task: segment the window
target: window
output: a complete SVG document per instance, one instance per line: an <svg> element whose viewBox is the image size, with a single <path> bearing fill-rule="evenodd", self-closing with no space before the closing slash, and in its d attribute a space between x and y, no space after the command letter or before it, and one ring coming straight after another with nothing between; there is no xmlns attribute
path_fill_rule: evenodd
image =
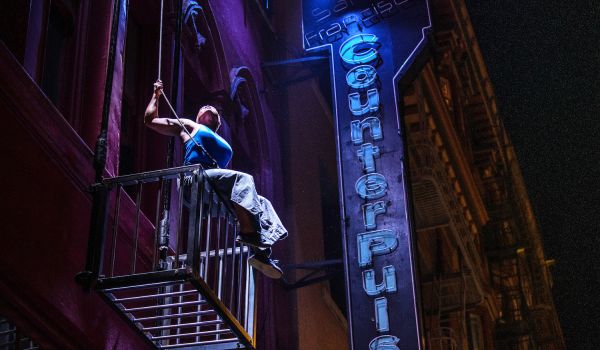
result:
<svg viewBox="0 0 600 350"><path fill-rule="evenodd" d="M0 22L0 38L17 59L28 71L31 77L37 82L44 93L68 121L73 124L72 108L73 104L73 90L75 58L75 46L77 34L76 21L79 10L80 2L73 0L56 0L50 1L0 1L0 14L11 14L3 16Z"/></svg>
<svg viewBox="0 0 600 350"><path fill-rule="evenodd" d="M121 108L119 158L119 174L123 175L158 169L166 168L168 138L145 127L143 121L144 112L152 94L152 85L157 77L158 48L159 22L159 1L150 6L145 2L131 2L128 14L124 66L123 91ZM171 29L167 25L163 34L163 69L161 73L168 98L172 78L168 50L168 39L172 34ZM159 113L161 117L170 116L166 104L161 99ZM170 11L165 8L165 14Z"/></svg>
<svg viewBox="0 0 600 350"><path fill-rule="evenodd" d="M29 1L0 1L0 14L3 14L0 23L0 38L16 58L22 63L24 59L26 42L26 38L29 12Z"/></svg>
<svg viewBox="0 0 600 350"><path fill-rule="evenodd" d="M142 126L143 106L144 102L142 98L136 99L139 96L137 83L140 73L139 64L141 40L139 25L131 19L128 24L125 60L125 74L122 101L120 138L119 173L121 175L135 173L141 171L139 160L135 156L140 150L136 147L139 140L138 134ZM146 98L150 98L148 93Z"/></svg>
<svg viewBox="0 0 600 350"><path fill-rule="evenodd" d="M134 174L139 172L166 168L168 138L145 127L143 121L144 112L152 94L152 85L156 79L158 44L158 31L159 3L155 2L150 8L146 2L131 2L129 9L127 21L127 30L125 46L123 86L121 105L119 148L118 175ZM148 218L155 218L157 207L157 191L143 189L141 210ZM131 198L135 199L137 194L136 186L126 186L125 190ZM160 107L160 116L167 116L164 100ZM163 73L163 79L170 83L166 69ZM164 33L165 38L169 37L169 33ZM168 55L164 54L164 61Z"/></svg>
<svg viewBox="0 0 600 350"><path fill-rule="evenodd" d="M452 110L453 108L452 94L450 81L446 78L445 77L441 77L439 78L440 82L440 88L443 99L449 109Z"/></svg>
<svg viewBox="0 0 600 350"><path fill-rule="evenodd" d="M75 19L76 7L70 2L52 1L49 11L46 34L41 85L42 90L61 112L66 119L70 121L70 108L72 77L72 69L74 61Z"/></svg>

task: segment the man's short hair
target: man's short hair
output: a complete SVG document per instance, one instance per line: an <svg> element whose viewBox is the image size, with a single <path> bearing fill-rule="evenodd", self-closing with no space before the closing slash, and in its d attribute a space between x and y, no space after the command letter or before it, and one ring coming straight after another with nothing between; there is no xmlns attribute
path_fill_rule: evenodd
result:
<svg viewBox="0 0 600 350"><path fill-rule="evenodd" d="M213 113L214 115L219 116L221 116L220 115L215 107L210 105L205 105L200 108L197 115L198 116L202 115L204 112L209 111Z"/></svg>

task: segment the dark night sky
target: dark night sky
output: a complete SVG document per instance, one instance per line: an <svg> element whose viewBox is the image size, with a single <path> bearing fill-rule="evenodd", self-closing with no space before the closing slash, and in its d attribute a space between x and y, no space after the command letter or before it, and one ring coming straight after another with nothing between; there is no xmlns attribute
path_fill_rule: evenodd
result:
<svg viewBox="0 0 600 350"><path fill-rule="evenodd" d="M543 1L536 0L518 1L512 0L496 1L466 0L479 42L495 89L501 114L516 150L543 236L547 258L557 258L557 264L552 269L555 284L554 297L569 350L600 348L600 185L600 4L599 0Z"/></svg>

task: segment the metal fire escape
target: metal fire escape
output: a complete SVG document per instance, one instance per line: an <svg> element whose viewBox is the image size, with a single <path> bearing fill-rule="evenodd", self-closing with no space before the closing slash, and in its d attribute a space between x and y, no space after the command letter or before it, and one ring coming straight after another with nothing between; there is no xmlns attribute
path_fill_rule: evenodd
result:
<svg viewBox="0 0 600 350"><path fill-rule="evenodd" d="M11 350L15 349L26 350L38 350L40 349L29 336L25 335L21 329L20 329L5 318L0 316L0 349L5 350Z"/></svg>
<svg viewBox="0 0 600 350"><path fill-rule="evenodd" d="M484 234L492 282L496 290L501 308L501 316L497 323L496 333L497 345L500 349L527 349L533 346L534 342L532 331L529 326L531 299L530 281L526 269L525 253L528 248L524 233L514 220L514 214L509 203L508 192L502 192L505 182L496 183L492 178L486 180L486 184L493 187L495 193L499 194L492 199L493 209L489 212L491 220Z"/></svg>
<svg viewBox="0 0 600 350"><path fill-rule="evenodd" d="M428 350L453 350L464 349L467 345L467 312L482 302L485 296L482 289L480 256L476 247L460 201L455 192L450 173L440 155L442 142L436 130L431 114L423 96L421 81L415 81L412 89L406 92L404 98L405 116L409 139L411 177L417 227L418 232L428 231L437 235L448 235L448 239L458 251L459 265L445 271L435 268L433 273L421 277L421 291L424 308L430 322L427 339Z"/></svg>
<svg viewBox="0 0 600 350"><path fill-rule="evenodd" d="M485 246L489 259L492 282L499 292L498 296L503 314L497 324L496 335L499 349L519 350L532 348L541 349L565 349L550 292L549 275L539 240L535 231L532 232L528 226L521 201L513 183L514 179L510 173L496 178L489 178L487 182L495 182L494 188L505 191L494 200L494 209L490 213L491 221L485 232Z"/></svg>
<svg viewBox="0 0 600 350"><path fill-rule="evenodd" d="M428 338L428 348L434 350L457 350L462 349L467 345L465 342L468 330L466 322L467 318L467 311L472 309L482 302L482 298L477 294L471 274L463 267L460 271L452 273L440 273L430 276L422 282L422 287L423 295L432 301L427 304L425 309L430 315L435 316L435 327L432 327Z"/></svg>
<svg viewBox="0 0 600 350"><path fill-rule="evenodd" d="M199 166L186 166L106 179L95 185L105 198L105 220L101 225L107 244L93 247L91 254L99 256L98 270L79 276L96 291L145 338L157 349L185 348L190 349L254 349L255 307L255 273L246 261L251 250L235 241L237 226L236 217L228 206L211 187ZM170 216L175 219L168 223L160 221L160 198L173 181L177 208ZM151 211L150 204L156 203L156 218L153 224L144 216L144 211ZM161 235L163 225L171 225L171 233L166 246Z"/></svg>
<svg viewBox="0 0 600 350"><path fill-rule="evenodd" d="M255 273L247 261L251 249L235 242L238 226L236 217L229 205L212 187L200 165L173 167L173 140L168 150L167 169L109 178L103 178L106 162L109 116L116 57L117 36L121 35L119 23L127 23L128 0L114 0L110 46L101 129L96 145L94 166L96 170L95 182L92 186L93 201L86 269L75 277L84 288L98 292L153 348L198 350L255 349ZM175 49L172 101L178 101L177 82L181 79L179 66L182 25L185 12L193 11L195 2L185 2L188 6L184 12L184 0L178 0L176 6Z"/></svg>
<svg viewBox="0 0 600 350"><path fill-rule="evenodd" d="M493 288L497 293L498 304L501 310L496 329L496 343L498 349L565 349L564 343L550 292L551 278L548 271L538 230L514 155L498 114L492 85L480 59L473 32L469 27L470 20L463 2L458 0L436 2L436 17L439 29L436 33L438 56L447 62L449 71L458 78L464 98L464 114L468 123L473 164L479 171L486 198L490 221L483 233L484 242Z"/></svg>
<svg viewBox="0 0 600 350"><path fill-rule="evenodd" d="M550 292L551 283L538 230L533 216L522 180L511 149L507 148L500 121L491 121L489 116L498 117L487 112L486 103L490 98L483 93L472 98L466 110L470 116L475 135L474 146L475 165L479 168L487 195L487 204L491 220L484 231L484 241L492 281L502 312L496 328L496 342L499 349L564 349L564 343Z"/></svg>

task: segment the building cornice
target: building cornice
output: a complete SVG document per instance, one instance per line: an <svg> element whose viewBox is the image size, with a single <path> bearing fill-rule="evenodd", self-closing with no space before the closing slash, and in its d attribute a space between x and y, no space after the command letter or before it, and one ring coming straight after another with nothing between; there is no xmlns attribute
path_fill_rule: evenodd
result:
<svg viewBox="0 0 600 350"><path fill-rule="evenodd" d="M469 164L462 148L461 143L451 121L448 110L445 104L439 88L437 80L433 70L432 63L428 63L422 72L422 76L425 87L424 92L429 98L433 116L437 127L445 142L444 146L448 151L449 157L451 157L452 163L456 168L456 176L460 181L465 196L476 223L480 226L485 225L489 219L488 213L472 173L472 170Z"/></svg>

